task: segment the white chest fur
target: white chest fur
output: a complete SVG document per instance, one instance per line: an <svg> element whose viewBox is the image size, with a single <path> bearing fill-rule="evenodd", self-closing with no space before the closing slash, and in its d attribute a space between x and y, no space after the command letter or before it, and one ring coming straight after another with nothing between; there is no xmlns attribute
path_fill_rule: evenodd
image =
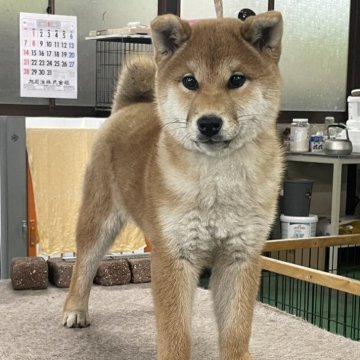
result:
<svg viewBox="0 0 360 360"><path fill-rule="evenodd" d="M253 185L252 170L256 163L232 156L220 159L199 156L195 164L189 168L187 173L172 164L168 163L163 172L167 188L172 192L179 201L172 203L165 203L160 210L160 220L163 234L168 242L171 250L177 255L195 263L211 264L215 257L221 255L233 260L245 259L252 252L259 252L266 238L273 215L262 207L262 192Z"/></svg>

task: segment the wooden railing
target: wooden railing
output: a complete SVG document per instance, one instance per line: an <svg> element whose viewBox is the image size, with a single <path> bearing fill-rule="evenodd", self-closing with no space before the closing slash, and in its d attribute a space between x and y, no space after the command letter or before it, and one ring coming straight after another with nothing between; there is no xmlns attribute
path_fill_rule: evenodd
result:
<svg viewBox="0 0 360 360"><path fill-rule="evenodd" d="M262 257L262 265L263 269L276 273L315 284L327 287L355 295L360 295L360 281L342 276L310 268L263 256ZM263 252L279 251L301 249L321 248L335 246L351 245L360 244L360 234L355 235L330 236L322 237L318 237L303 239L296 239L276 240L268 241Z"/></svg>
<svg viewBox="0 0 360 360"><path fill-rule="evenodd" d="M320 248L334 246L351 245L360 244L360 234L353 235L340 235L334 236L314 237L303 239L295 239L273 240L268 240L263 250L265 252L274 251L289 250L311 248Z"/></svg>

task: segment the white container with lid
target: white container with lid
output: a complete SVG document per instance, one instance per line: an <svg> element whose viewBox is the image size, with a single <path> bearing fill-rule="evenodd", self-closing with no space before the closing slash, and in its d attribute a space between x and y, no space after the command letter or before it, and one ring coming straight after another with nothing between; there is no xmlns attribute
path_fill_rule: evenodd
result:
<svg viewBox="0 0 360 360"><path fill-rule="evenodd" d="M293 119L293 121L291 125L290 140L290 151L298 153L307 152L309 151L309 126L308 119Z"/></svg>
<svg viewBox="0 0 360 360"><path fill-rule="evenodd" d="M282 239L302 238L313 237L316 235L316 228L318 220L318 216L310 214L309 217L303 217L287 216L282 213L280 217L281 223L281 230L282 236L281 234Z"/></svg>
<svg viewBox="0 0 360 360"><path fill-rule="evenodd" d="M348 110L349 120L356 120L360 121L360 96L350 96L347 98L348 106Z"/></svg>
<svg viewBox="0 0 360 360"><path fill-rule="evenodd" d="M350 130L360 130L360 121L358 120L347 120L346 125L349 131Z"/></svg>
<svg viewBox="0 0 360 360"><path fill-rule="evenodd" d="M351 129L351 127L348 131L349 138L352 144L354 154L355 153L360 153L360 129Z"/></svg>

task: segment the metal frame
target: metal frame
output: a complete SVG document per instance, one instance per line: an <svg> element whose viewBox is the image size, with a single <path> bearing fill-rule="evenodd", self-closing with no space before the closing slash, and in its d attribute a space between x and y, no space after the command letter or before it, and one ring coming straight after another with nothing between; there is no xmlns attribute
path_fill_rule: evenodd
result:
<svg viewBox="0 0 360 360"><path fill-rule="evenodd" d="M27 203L26 178L26 151L25 146L26 142L25 121L25 117L16 117L0 116L0 232L0 278L8 278L10 275L10 269L11 259L14 257L27 255L27 211L26 207Z"/></svg>
<svg viewBox="0 0 360 360"><path fill-rule="evenodd" d="M158 15L160 15L170 13L180 16L180 8L181 0L158 0Z"/></svg>

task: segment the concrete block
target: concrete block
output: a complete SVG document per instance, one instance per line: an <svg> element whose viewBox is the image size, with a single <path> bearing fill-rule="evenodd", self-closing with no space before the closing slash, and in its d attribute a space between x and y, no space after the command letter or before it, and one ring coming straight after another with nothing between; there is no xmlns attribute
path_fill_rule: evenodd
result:
<svg viewBox="0 0 360 360"><path fill-rule="evenodd" d="M46 262L48 262L49 272L49 279L51 283L60 288L67 288L70 286L71 278L75 261L66 261L61 258L51 258Z"/></svg>
<svg viewBox="0 0 360 360"><path fill-rule="evenodd" d="M107 260L102 260L98 268L94 281L97 284L105 286L120 285L128 284L131 279L131 274L128 263L125 259L111 259Z"/></svg>
<svg viewBox="0 0 360 360"><path fill-rule="evenodd" d="M47 263L43 258L39 257L14 257L11 262L10 274L12 285L15 290L28 290L30 289L35 290L42 289L46 289L48 285L48 267Z"/></svg>
<svg viewBox="0 0 360 360"><path fill-rule="evenodd" d="M134 283L142 283L151 282L151 261L150 256L148 257L132 258L128 258L128 261L131 273L131 282Z"/></svg>

